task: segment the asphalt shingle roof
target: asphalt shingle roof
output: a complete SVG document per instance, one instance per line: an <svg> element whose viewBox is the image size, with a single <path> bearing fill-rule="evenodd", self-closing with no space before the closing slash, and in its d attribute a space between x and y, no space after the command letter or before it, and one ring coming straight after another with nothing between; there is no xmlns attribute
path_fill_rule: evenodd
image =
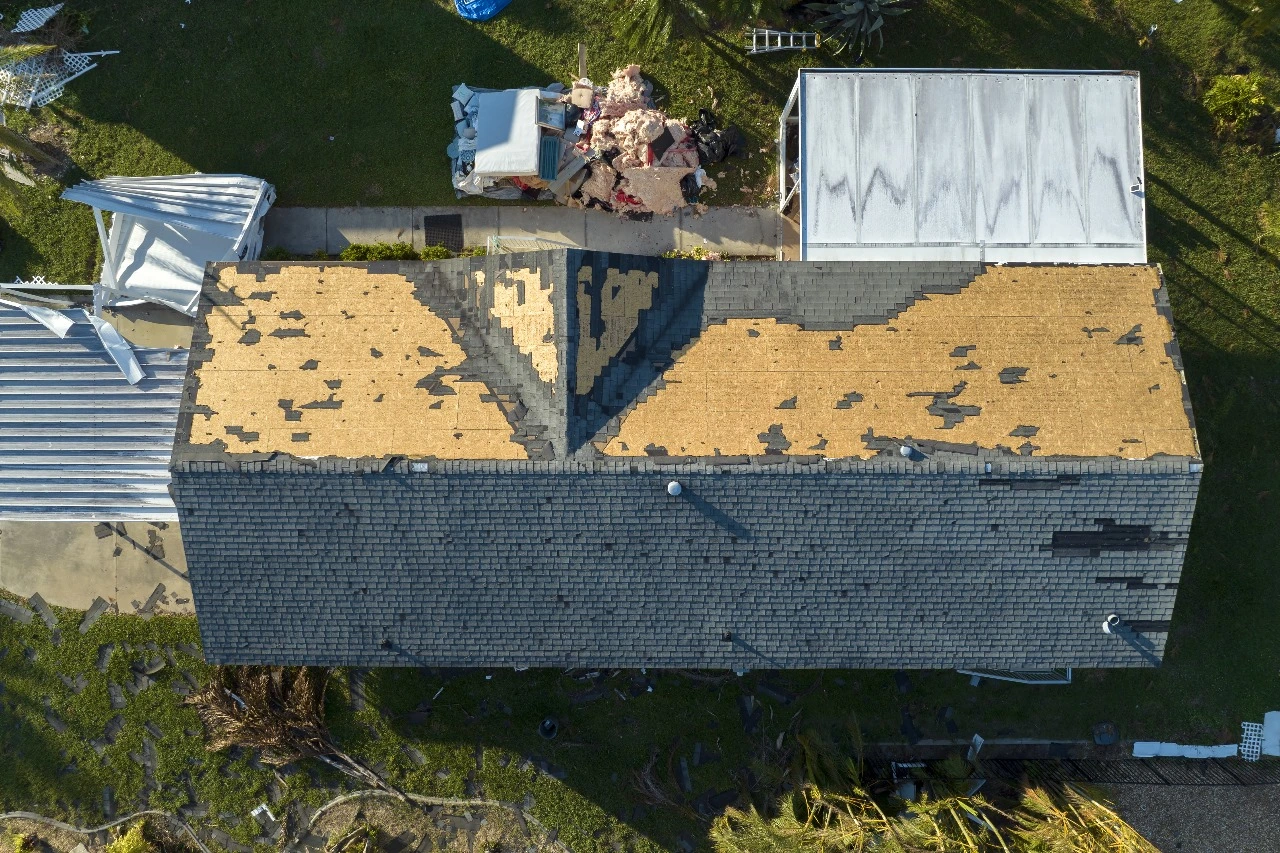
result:
<svg viewBox="0 0 1280 853"><path fill-rule="evenodd" d="M869 325L897 324L930 295L963 295L984 268L958 264L716 264L628 257L573 250L442 262L369 264L368 274L404 276L419 303L449 324L463 359L448 368L448 382L482 382L527 457L510 460L376 452L317 457L195 445L185 439L203 416L189 376L173 478L206 654L214 662L472 666L875 667L984 667L1006 669L1153 665L1163 653L1201 472L1191 436L1181 454L1050 456L1020 446L1040 441L1031 422L985 444L940 426L908 436L867 428L856 454L835 459L764 424L754 452L703 455L655 445L639 456L612 456L608 442L680 375L672 370L717 326L763 319L827 338ZM1168 306L1153 270L1123 267L1106 275L1149 277L1146 342L1172 385L1174 414L1192 430L1176 344L1157 340ZM1138 348L1086 326L1063 352L1096 346L1097 357L1128 366ZM270 287L279 264L227 266ZM1013 373L992 393L1018 393L1046 377ZM197 326L193 365L213 359L206 327ZM1115 612L1133 629L1121 637L1102 633L1101 622ZM950 398L919 400L945 423ZM783 419L796 410L769 397L767 417ZM832 409L841 414L859 401L834 396ZM1136 408L1130 416L1141 427L1154 409Z"/></svg>

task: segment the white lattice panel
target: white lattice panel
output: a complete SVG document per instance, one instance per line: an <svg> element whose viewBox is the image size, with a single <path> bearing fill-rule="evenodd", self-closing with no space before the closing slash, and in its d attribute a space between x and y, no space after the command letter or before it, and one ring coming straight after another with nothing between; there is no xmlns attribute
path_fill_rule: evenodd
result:
<svg viewBox="0 0 1280 853"><path fill-rule="evenodd" d="M1263 725L1252 722L1242 722L1242 737L1240 745L1240 756L1247 761L1259 761L1263 737Z"/></svg>
<svg viewBox="0 0 1280 853"><path fill-rule="evenodd" d="M0 103L29 108L44 106L56 99L63 93L65 83L81 75L96 66L96 58L104 53L70 53L56 49L43 54L12 63L0 69Z"/></svg>
<svg viewBox="0 0 1280 853"><path fill-rule="evenodd" d="M26 33L39 29L60 11L64 4L59 3L52 6L27 10L22 13L12 31L14 33Z"/></svg>

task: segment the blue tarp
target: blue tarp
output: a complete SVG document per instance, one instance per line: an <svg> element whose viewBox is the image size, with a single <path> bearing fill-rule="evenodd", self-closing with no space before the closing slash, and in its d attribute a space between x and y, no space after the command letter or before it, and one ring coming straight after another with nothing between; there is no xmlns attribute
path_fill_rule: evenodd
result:
<svg viewBox="0 0 1280 853"><path fill-rule="evenodd" d="M510 4L511 0L455 0L455 6L460 16L467 20L478 21L489 21Z"/></svg>

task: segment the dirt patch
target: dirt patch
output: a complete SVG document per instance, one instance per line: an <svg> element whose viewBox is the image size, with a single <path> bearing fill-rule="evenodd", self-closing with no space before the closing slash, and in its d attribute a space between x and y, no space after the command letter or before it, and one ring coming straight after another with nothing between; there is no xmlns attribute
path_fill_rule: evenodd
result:
<svg viewBox="0 0 1280 853"><path fill-rule="evenodd" d="M312 829L313 834L327 838L330 845L339 842L358 829L367 828L377 831L369 848L398 847L407 853L417 850L447 851L451 853L513 853L517 851L550 851L556 847L537 826L530 825L519 811L497 806L472 807L412 805L385 798L366 798L342 803L323 814ZM369 835L360 832L346 849L349 853L360 851Z"/></svg>
<svg viewBox="0 0 1280 853"><path fill-rule="evenodd" d="M86 842L86 835L62 830L34 821L19 819L0 821L0 853L16 853L14 842L17 837L33 834L36 838L34 845L25 849L36 853L43 851L57 851L61 853L72 850L77 844Z"/></svg>

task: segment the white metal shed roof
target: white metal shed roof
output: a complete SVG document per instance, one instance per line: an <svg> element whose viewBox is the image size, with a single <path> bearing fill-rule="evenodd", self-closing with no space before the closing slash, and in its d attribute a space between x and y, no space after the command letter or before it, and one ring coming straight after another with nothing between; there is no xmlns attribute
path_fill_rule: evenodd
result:
<svg viewBox="0 0 1280 853"><path fill-rule="evenodd" d="M63 337L14 306L0 305L0 519L55 520L126 520L177 521L176 511L168 491L170 458L187 361L187 350L132 349L144 378L131 385L104 346L85 311L66 311L66 319L74 321Z"/></svg>
<svg viewBox="0 0 1280 853"><path fill-rule="evenodd" d="M1139 80L1136 72L803 69L798 78L800 231L801 257L806 260L955 260L1090 263L1146 263L1146 249Z"/></svg>

